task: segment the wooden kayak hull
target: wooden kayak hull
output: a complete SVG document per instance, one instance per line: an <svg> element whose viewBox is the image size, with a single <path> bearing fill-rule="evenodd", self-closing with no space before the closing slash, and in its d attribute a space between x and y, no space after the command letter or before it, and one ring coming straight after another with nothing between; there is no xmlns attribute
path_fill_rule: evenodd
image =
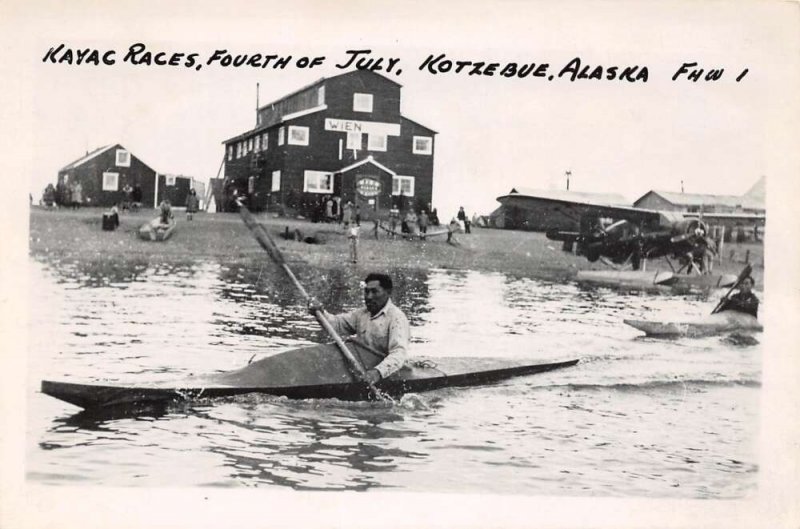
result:
<svg viewBox="0 0 800 529"><path fill-rule="evenodd" d="M260 393L296 399L315 399L368 400L370 396L367 386L353 381L339 352L334 344L324 344L289 351L261 359L237 370L173 381L125 385L106 385L42 380L41 392L85 409L166 403L190 399L226 397L251 393ZM392 396L428 391L444 388L486 385L510 378L534 374L575 365L578 360L539 364L526 364L515 361L474 358L441 358L434 361L428 360L404 368L376 385L381 391ZM356 344L347 344L369 369L381 360Z"/></svg>
<svg viewBox="0 0 800 529"><path fill-rule="evenodd" d="M155 218L142 225L139 229L138 233L140 238L147 241L165 241L170 237L176 226L176 222L173 218L168 225L161 224L160 218Z"/></svg>
<svg viewBox="0 0 800 529"><path fill-rule="evenodd" d="M636 320L627 319L623 322L643 332L648 336L673 336L702 337L741 331L760 332L763 328L756 318L748 314L732 311L726 311L701 318L695 321L667 322Z"/></svg>
<svg viewBox="0 0 800 529"><path fill-rule="evenodd" d="M662 271L622 270L588 270L578 272L576 278L580 282L585 282L616 286L637 287L648 287L668 285L675 281L675 275L671 272Z"/></svg>
<svg viewBox="0 0 800 529"><path fill-rule="evenodd" d="M639 288L644 289L666 287L671 287L676 289L689 288L706 289L731 287L737 281L737 276L732 274L712 275L682 275L667 271L602 270L598 271L592 270L588 271L579 271L576 276L578 282L597 284L625 288Z"/></svg>

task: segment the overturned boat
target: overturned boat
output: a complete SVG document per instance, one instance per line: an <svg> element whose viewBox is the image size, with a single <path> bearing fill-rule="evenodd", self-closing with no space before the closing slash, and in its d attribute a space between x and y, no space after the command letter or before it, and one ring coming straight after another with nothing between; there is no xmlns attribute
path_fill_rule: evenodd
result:
<svg viewBox="0 0 800 529"><path fill-rule="evenodd" d="M334 398L344 400L370 400L370 390L365 384L354 379L341 353L335 344L320 344L291 350L261 359L236 370L163 382L106 385L42 380L41 389L43 393L88 410L112 407L142 406L196 399L222 397L254 393L282 396L294 399L311 399ZM438 358L434 360L418 359L376 384L381 393L392 397L450 387L481 386L511 378L549 371L577 364L577 359L551 363L527 363L520 361L477 358ZM378 364L382 358L371 350L355 342L348 342L349 347L368 370Z"/></svg>

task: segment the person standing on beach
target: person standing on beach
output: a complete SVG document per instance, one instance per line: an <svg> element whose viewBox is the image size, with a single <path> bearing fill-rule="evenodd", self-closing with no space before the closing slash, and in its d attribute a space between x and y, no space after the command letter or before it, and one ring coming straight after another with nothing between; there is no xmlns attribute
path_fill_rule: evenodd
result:
<svg viewBox="0 0 800 529"><path fill-rule="evenodd" d="M467 234L471 233L470 230L470 222L469 220L462 205L457 214L457 219L463 223L465 233Z"/></svg>
<svg viewBox="0 0 800 529"><path fill-rule="evenodd" d="M191 189L187 197L186 202L186 206L187 220L189 221L193 220L193 214L197 212L199 208L199 200L196 194L195 189Z"/></svg>
<svg viewBox="0 0 800 529"><path fill-rule="evenodd" d="M391 277L382 273L371 273L364 279L364 299L365 307L341 315L333 315L324 310L319 301L314 298L309 299L308 305L309 311L313 314L320 311L338 333L344 336L356 336L358 341L384 357L374 368L367 370L367 378L372 384L388 377L403 367L406 361L409 341L409 324L406 316L390 299L393 287Z"/></svg>
<svg viewBox="0 0 800 529"><path fill-rule="evenodd" d="M428 216L425 210L422 210L418 218L419 230L421 239L425 239L429 222Z"/></svg>

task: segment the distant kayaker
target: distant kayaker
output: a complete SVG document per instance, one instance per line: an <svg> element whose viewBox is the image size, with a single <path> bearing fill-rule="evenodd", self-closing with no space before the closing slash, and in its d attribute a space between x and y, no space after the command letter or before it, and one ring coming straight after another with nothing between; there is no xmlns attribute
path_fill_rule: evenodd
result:
<svg viewBox="0 0 800 529"><path fill-rule="evenodd" d="M332 315L323 309L319 301L314 298L310 299L308 305L310 312L321 311L340 335L347 336L355 335L359 341L384 356L383 360L373 368L366 371L369 382L376 383L402 368L406 360L409 337L409 323L404 313L392 303L390 298L393 286L391 278L387 274L371 273L365 278L364 295L365 308L357 309L346 314Z"/></svg>
<svg viewBox="0 0 800 529"><path fill-rule="evenodd" d="M752 277L748 276L743 279L740 284L737 292L725 300L719 311L725 311L730 310L745 313L757 317L759 302L758 298L753 294L752 289L754 285L754 281Z"/></svg>

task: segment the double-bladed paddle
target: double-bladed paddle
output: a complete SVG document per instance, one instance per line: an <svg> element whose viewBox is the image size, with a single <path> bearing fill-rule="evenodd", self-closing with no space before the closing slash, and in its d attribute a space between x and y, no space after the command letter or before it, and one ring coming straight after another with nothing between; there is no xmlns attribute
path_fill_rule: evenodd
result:
<svg viewBox="0 0 800 529"><path fill-rule="evenodd" d="M256 220L251 213L242 203L237 201L240 215L244 222L259 244L279 267L283 270L307 302L311 297L296 277L286 262L282 254L268 233ZM323 328L332 338L340 351L348 368L357 381L363 383L368 387L371 397L376 400L384 400L384 396L367 377L366 371L363 365L348 348L321 310L315 308L313 312L314 316Z"/></svg>
<svg viewBox="0 0 800 529"><path fill-rule="evenodd" d="M752 271L752 266L748 263L740 273L732 287L729 290L723 297L712 312L711 314L715 314L720 311L724 304L728 299L731 294L739 285L746 277L749 277Z"/></svg>

